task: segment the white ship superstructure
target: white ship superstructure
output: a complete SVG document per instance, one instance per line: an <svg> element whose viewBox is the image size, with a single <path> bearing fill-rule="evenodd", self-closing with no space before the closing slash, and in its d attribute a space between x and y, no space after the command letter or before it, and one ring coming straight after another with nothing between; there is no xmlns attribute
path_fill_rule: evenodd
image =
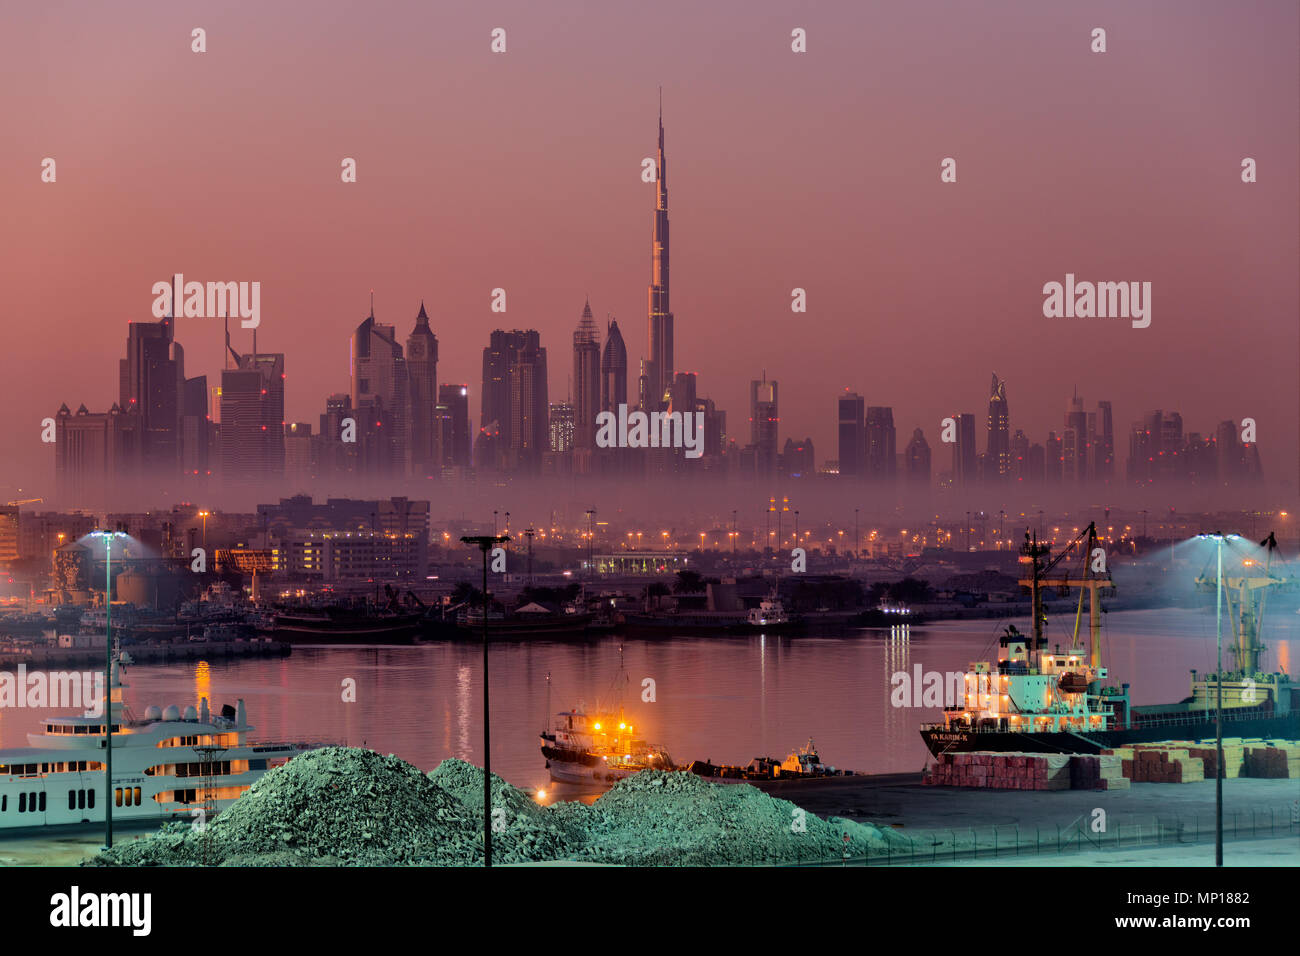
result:
<svg viewBox="0 0 1300 956"><path fill-rule="evenodd" d="M142 719L134 720L123 702L119 665L130 661L120 655L114 662L109 711L112 727L112 801L114 822L197 818L196 810L204 810L204 818L225 808L270 769L315 745L300 743L258 743L247 740L250 731L242 698L235 706L225 705L220 714L211 714L206 696L199 707L149 706ZM102 709L98 716L79 715L48 718L41 732L28 734L29 747L0 749L0 831L102 822L105 818L105 736Z"/></svg>

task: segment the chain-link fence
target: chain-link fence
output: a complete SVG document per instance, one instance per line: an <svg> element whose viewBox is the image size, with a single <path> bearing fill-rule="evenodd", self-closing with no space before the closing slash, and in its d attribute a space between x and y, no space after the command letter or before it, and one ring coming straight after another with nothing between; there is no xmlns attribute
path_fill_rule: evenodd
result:
<svg viewBox="0 0 1300 956"><path fill-rule="evenodd" d="M1216 831L1214 814L1161 814L1119 819L1084 815L1069 823L1050 827L1027 827L1015 824L906 832L889 829L885 845L858 855L798 860L781 865L828 866L924 865L1022 856L1063 855L1074 852L1214 843ZM1225 841L1236 840L1300 837L1300 803L1285 807L1223 810L1223 832ZM753 865L767 865L756 847Z"/></svg>

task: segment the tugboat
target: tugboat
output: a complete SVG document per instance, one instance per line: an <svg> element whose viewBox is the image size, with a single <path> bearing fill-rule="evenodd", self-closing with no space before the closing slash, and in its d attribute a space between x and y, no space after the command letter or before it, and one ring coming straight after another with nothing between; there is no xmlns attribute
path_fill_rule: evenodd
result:
<svg viewBox="0 0 1300 956"><path fill-rule="evenodd" d="M585 784L595 783L609 785L643 769L671 771L678 769L664 748L637 737L634 728L628 721L622 705L623 690L628 682L628 676L622 664L622 649L620 645L620 667L609 696L614 701L610 706L602 707L599 700L593 713L588 713L583 705L554 715L551 725L541 732L541 748L551 780L555 782ZM547 710L550 711L550 678L547 674Z"/></svg>
<svg viewBox="0 0 1300 956"><path fill-rule="evenodd" d="M771 632L795 629L800 623L791 618L787 612L782 601L774 590L769 596L763 599L758 607L749 609L747 616L746 623L749 629Z"/></svg>
<svg viewBox="0 0 1300 956"><path fill-rule="evenodd" d="M771 758L755 758L746 767L715 765L707 761L693 761L686 769L690 772L716 783L752 783L777 780L833 778L856 775L850 770L842 770L822 763L811 737L806 746L792 752L782 762Z"/></svg>
<svg viewBox="0 0 1300 956"><path fill-rule="evenodd" d="M663 748L636 737L633 726L628 723L622 709L610 714L595 713L589 714L581 707L555 715L552 725L541 733L541 749L552 781L564 783L591 783L612 784L634 773L647 769L670 771L677 769Z"/></svg>
<svg viewBox="0 0 1300 956"><path fill-rule="evenodd" d="M1132 707L1127 684L1102 687L1109 674L1100 659L1100 592L1114 587L1107 572L1093 572L1090 557L1098 545L1095 524L1091 524L1056 558L1048 563L1049 549L1027 533L1020 561L1031 566L1030 578L1021 581L1032 593L1033 633L1026 636L1010 625L999 641L999 660L972 663L965 674L960 703L945 708L942 722L922 726L921 735L930 753L977 751L1087 754L1132 743L1172 739L1206 739L1216 735L1215 707L1220 679L1223 687L1224 735L1300 739L1300 689L1286 673L1259 673L1263 647L1258 638L1265 589L1287 583L1271 573L1271 555L1277 544L1272 535L1262 543L1269 555L1263 576L1222 580L1226 591L1240 594L1234 610L1230 595L1227 606L1233 615L1235 671L1192 677L1192 695L1176 704ZM1042 586L1080 587L1080 602L1070 649L1047 654L1043 629ZM1076 545L1082 544L1083 574L1056 580L1046 577ZM1085 649L1078 643L1084 591L1089 595L1089 646Z"/></svg>

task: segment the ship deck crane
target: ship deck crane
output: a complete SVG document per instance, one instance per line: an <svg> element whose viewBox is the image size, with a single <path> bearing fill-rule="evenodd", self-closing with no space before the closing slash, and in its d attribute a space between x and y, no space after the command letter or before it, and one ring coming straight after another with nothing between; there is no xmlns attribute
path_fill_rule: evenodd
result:
<svg viewBox="0 0 1300 956"><path fill-rule="evenodd" d="M1084 590L1089 593L1089 664L1094 670L1100 666L1100 591L1115 588L1108 569L1094 572L1090 559L1098 540L1094 521L1089 526L1073 538L1058 555L1045 566L1040 567L1039 559L1049 556L1051 549L1038 543L1036 536L1026 532L1026 543L1021 549L1022 559L1027 558L1032 568L1031 577L1017 581L1022 586L1030 587L1033 595L1034 635L1034 653L1038 654L1043 643L1042 626L1043 619L1041 590L1044 584L1063 588L1080 587L1080 604L1076 615L1075 628L1072 640L1072 649L1077 646ZM1085 542L1082 576L1067 576L1059 578L1046 577L1080 542Z"/></svg>

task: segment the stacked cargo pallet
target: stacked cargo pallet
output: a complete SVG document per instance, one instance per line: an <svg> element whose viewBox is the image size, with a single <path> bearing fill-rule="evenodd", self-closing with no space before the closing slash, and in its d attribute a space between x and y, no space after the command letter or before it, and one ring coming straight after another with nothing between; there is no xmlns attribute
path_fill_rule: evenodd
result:
<svg viewBox="0 0 1300 956"><path fill-rule="evenodd" d="M1160 742L1162 743L1137 744L1131 747L1105 749L1102 754L1121 760L1122 775L1133 782L1174 783L1194 782L1205 779L1207 765L1201 757L1194 754L1188 745L1177 742Z"/></svg>
<svg viewBox="0 0 1300 956"><path fill-rule="evenodd" d="M1122 758L1112 755L1071 755L1070 761L1071 789L1115 790L1130 788L1130 781L1123 775Z"/></svg>
<svg viewBox="0 0 1300 956"><path fill-rule="evenodd" d="M928 785L1019 790L1070 790L1069 756L1013 753L967 752L940 755L925 773L922 782Z"/></svg>
<svg viewBox="0 0 1300 956"><path fill-rule="evenodd" d="M1165 749L1149 748L1142 748L1135 751L1130 779L1135 782L1168 783L1187 783L1205 780L1204 763L1202 759L1191 757L1188 749L1176 748Z"/></svg>
<svg viewBox="0 0 1300 956"><path fill-rule="evenodd" d="M1169 741L1138 744L1128 747L1103 750L1103 754L1117 756L1123 761L1124 776L1136 782L1190 782L1205 779L1214 779L1218 768L1218 754L1215 740ZM1229 737L1223 740L1223 778L1230 779L1239 777L1300 778L1300 743L1281 740L1264 740ZM1201 767L1197 767L1194 761L1200 761Z"/></svg>
<svg viewBox="0 0 1300 956"><path fill-rule="evenodd" d="M1300 778L1300 743L1277 740L1261 745L1246 747L1243 771L1244 776L1259 778Z"/></svg>

